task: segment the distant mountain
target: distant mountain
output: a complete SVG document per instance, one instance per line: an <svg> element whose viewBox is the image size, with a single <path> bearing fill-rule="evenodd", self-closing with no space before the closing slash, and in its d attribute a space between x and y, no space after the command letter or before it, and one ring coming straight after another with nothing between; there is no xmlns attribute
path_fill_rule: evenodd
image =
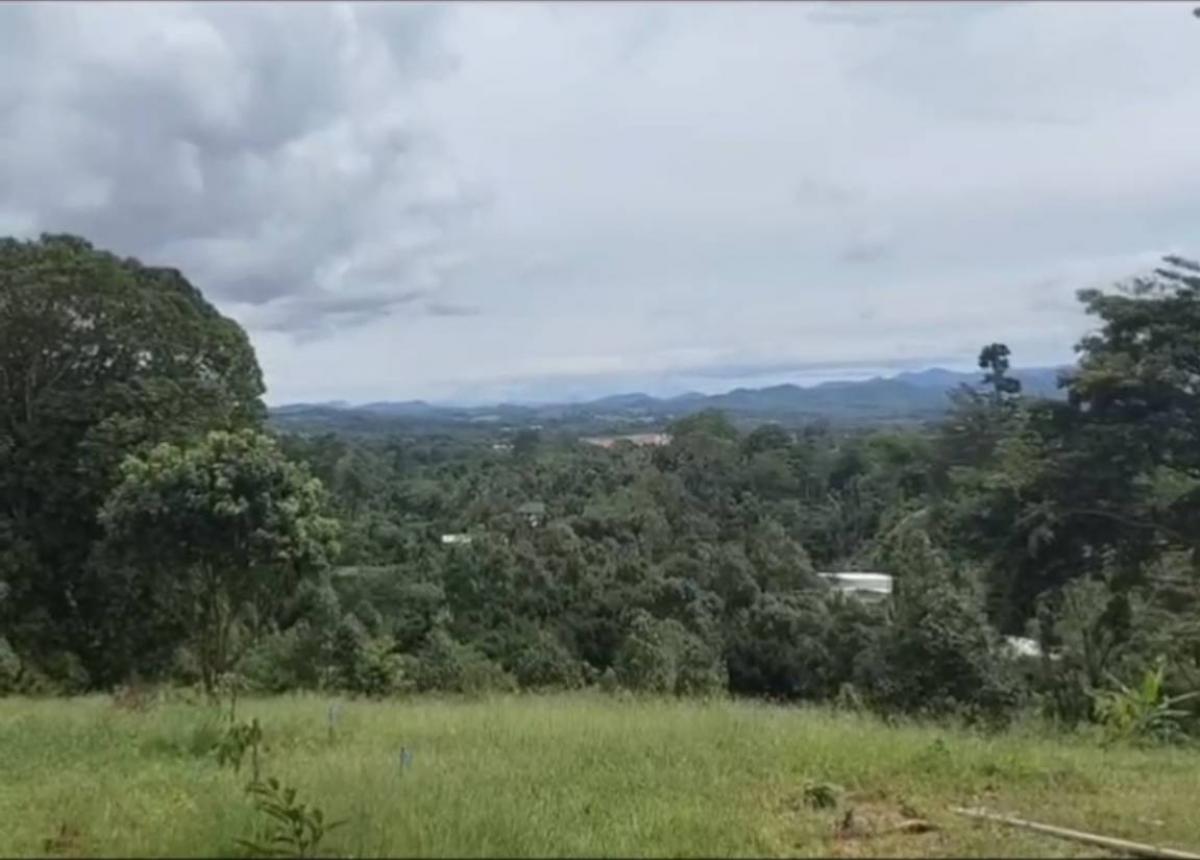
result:
<svg viewBox="0 0 1200 860"><path fill-rule="evenodd" d="M476 426L487 428L538 425L553 429L590 432L660 424L706 409L724 410L734 421L757 423L770 420L793 425L821 419L837 424L864 424L935 419L949 408L948 392L962 385L980 386L983 373L932 368L858 381L832 381L809 387L785 384L756 389L740 388L715 396L692 392L671 398L658 398L642 393L617 394L582 403L522 405L508 404L468 407L439 406L422 401L380 402L351 407L344 404L293 404L271 409L271 420L278 428L308 432L374 433L439 431ZM1027 395L1037 397L1062 397L1057 381L1064 368L1030 368L1012 371Z"/></svg>
<svg viewBox="0 0 1200 860"><path fill-rule="evenodd" d="M378 415L397 416L428 416L438 412L440 408L419 400L412 401L392 402L378 402L370 403L354 408L360 411Z"/></svg>
<svg viewBox="0 0 1200 860"><path fill-rule="evenodd" d="M642 393L632 393L607 396L582 404L588 408L601 409L650 409L663 402L653 397Z"/></svg>
<svg viewBox="0 0 1200 860"><path fill-rule="evenodd" d="M968 375L963 373L940 368L930 368L925 370L904 372L897 375L893 379L921 388L933 388L944 390L951 388L965 382L977 382L982 374L970 374L971 379L965 379Z"/></svg>
<svg viewBox="0 0 1200 860"><path fill-rule="evenodd" d="M319 409L332 409L336 410L353 408L348 402L339 400L320 403L305 403L289 404L278 407L272 408L272 414L302 413L310 410Z"/></svg>

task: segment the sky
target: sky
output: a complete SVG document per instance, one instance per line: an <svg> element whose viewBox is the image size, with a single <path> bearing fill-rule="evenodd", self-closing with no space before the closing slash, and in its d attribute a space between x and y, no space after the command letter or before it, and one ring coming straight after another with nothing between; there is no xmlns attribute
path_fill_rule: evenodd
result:
<svg viewBox="0 0 1200 860"><path fill-rule="evenodd" d="M983 343L1007 342L1016 367L1064 363L1088 326L1074 293L1146 271L1164 252L1200 256L1200 24L1188 3L688 3L205 4L0 4L0 236L70 231L116 253L179 268L216 306L246 327L263 367L270 403L425 399L440 402L573 399L636 390L657 394L865 376L930 366L969 368Z"/></svg>

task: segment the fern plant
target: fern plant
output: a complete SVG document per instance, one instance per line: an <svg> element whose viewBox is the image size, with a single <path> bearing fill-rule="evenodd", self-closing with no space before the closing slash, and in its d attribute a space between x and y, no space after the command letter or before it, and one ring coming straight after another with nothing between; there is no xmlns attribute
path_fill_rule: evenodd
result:
<svg viewBox="0 0 1200 860"><path fill-rule="evenodd" d="M1180 719L1188 715L1179 705L1200 695L1200 690L1168 697L1164 692L1166 669L1165 659L1160 657L1152 668L1147 669L1137 687L1128 687L1110 674L1109 677L1116 689L1096 691L1092 693L1095 715L1105 730L1107 743L1119 741L1156 741L1161 742L1177 740L1181 735Z"/></svg>

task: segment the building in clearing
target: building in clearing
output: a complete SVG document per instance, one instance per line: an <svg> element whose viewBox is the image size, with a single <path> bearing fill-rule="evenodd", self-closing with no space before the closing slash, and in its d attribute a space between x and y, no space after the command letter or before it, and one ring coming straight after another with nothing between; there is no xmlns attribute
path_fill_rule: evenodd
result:
<svg viewBox="0 0 1200 860"><path fill-rule="evenodd" d="M447 545L470 544L472 539L470 534L463 533L441 534L441 543Z"/></svg>
<svg viewBox="0 0 1200 860"><path fill-rule="evenodd" d="M515 511L527 520L531 526L538 527L545 518L546 510L545 503L538 501L524 503Z"/></svg>
<svg viewBox="0 0 1200 860"><path fill-rule="evenodd" d="M823 572L817 574L833 588L849 595L872 602L879 602L890 598L893 592L893 576L876 572Z"/></svg>
<svg viewBox="0 0 1200 860"><path fill-rule="evenodd" d="M638 447L656 447L668 445L671 440L671 435L666 433L643 433L639 434L632 434L608 436L582 437L580 441L586 444L608 449L615 447L618 443L627 442Z"/></svg>

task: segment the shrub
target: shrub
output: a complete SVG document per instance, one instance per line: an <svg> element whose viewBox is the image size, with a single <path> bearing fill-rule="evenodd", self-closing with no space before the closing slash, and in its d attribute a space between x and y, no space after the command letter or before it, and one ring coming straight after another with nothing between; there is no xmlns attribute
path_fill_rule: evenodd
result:
<svg viewBox="0 0 1200 860"><path fill-rule="evenodd" d="M571 654L558 638L546 631L539 631L532 641L519 651L513 665L513 673L521 688L536 690L547 689L575 689L583 685L584 679L583 664Z"/></svg>
<svg viewBox="0 0 1200 860"><path fill-rule="evenodd" d="M1001 722L1009 718L1022 699L1022 689L1011 661L1004 657L998 634L986 621L980 596L965 577L955 574L946 555L935 546L916 518L909 518L888 533L882 551L898 575L891 621L857 662L854 681L873 707L884 711L934 715L960 714L972 721Z"/></svg>
<svg viewBox="0 0 1200 860"><path fill-rule="evenodd" d="M21 692L20 685L22 674L22 661L5 637L0 636L0 695L8 695Z"/></svg>
<svg viewBox="0 0 1200 860"><path fill-rule="evenodd" d="M730 688L736 692L754 695L766 695L788 699L826 698L830 694L833 681L833 657L829 650L830 620L824 603L819 597L794 594L784 595L762 595L748 611L732 638L729 653Z"/></svg>
<svg viewBox="0 0 1200 860"><path fill-rule="evenodd" d="M655 619L644 611L638 610L632 617L627 634L617 653L614 667L620 683L627 689L642 692L665 693L674 692L676 677L676 655L673 639L677 628L682 629L678 622Z"/></svg>
<svg viewBox="0 0 1200 860"><path fill-rule="evenodd" d="M310 634L306 623L302 622L288 630L269 634L261 638L245 655L239 665L239 670L252 690L267 693L278 693L296 689L310 688L315 686L317 678L316 668L311 659L315 654L314 643L309 642Z"/></svg>
<svg viewBox="0 0 1200 860"><path fill-rule="evenodd" d="M710 646L694 634L683 632L677 643L677 669L675 691L678 695L691 696L714 696L727 693L729 685L729 678L727 668L719 650Z"/></svg>
<svg viewBox="0 0 1200 860"><path fill-rule="evenodd" d="M616 678L622 686L632 691L686 695L710 695L727 689L728 677L718 652L674 619L656 619L640 609L631 618L629 632L618 651L614 668Z"/></svg>
<svg viewBox="0 0 1200 860"><path fill-rule="evenodd" d="M601 691L610 694L620 691L620 682L618 677L614 668L610 666L604 670L598 678L597 685Z"/></svg>
<svg viewBox="0 0 1200 860"><path fill-rule="evenodd" d="M474 647L457 642L444 629L436 628L430 633L425 644L417 654L414 682L417 689L423 691L437 691L476 694L493 691L510 691L516 688L515 680L497 664L490 660Z"/></svg>
<svg viewBox="0 0 1200 860"><path fill-rule="evenodd" d="M364 644L359 654L359 661L354 674L354 684L351 690L369 696L379 697L409 690L412 685L405 671L405 664L400 655L395 652L393 640L388 636L370 638Z"/></svg>
<svg viewBox="0 0 1200 860"><path fill-rule="evenodd" d="M58 693L66 695L76 695L84 692L89 688L91 681L88 673L79 657L71 651L58 651L43 659L41 669L51 682Z"/></svg>
<svg viewBox="0 0 1200 860"><path fill-rule="evenodd" d="M1110 676L1110 680L1116 689L1103 690L1093 693L1097 720L1104 726L1107 741L1162 742L1179 741L1184 735L1180 720L1188 715L1186 711L1176 707L1184 702L1200 696L1200 691L1173 696L1166 695L1164 688L1166 669L1165 658L1160 657L1153 667L1145 670L1138 685L1131 687Z"/></svg>
<svg viewBox="0 0 1200 860"><path fill-rule="evenodd" d="M974 720L996 721L1005 719L1021 702L1021 691L1011 664L1002 655L998 640L969 594L946 583L932 584L902 598L894 620L883 631L878 641L863 654L856 668L856 683L866 694L869 701L881 710L933 715L960 714Z"/></svg>

